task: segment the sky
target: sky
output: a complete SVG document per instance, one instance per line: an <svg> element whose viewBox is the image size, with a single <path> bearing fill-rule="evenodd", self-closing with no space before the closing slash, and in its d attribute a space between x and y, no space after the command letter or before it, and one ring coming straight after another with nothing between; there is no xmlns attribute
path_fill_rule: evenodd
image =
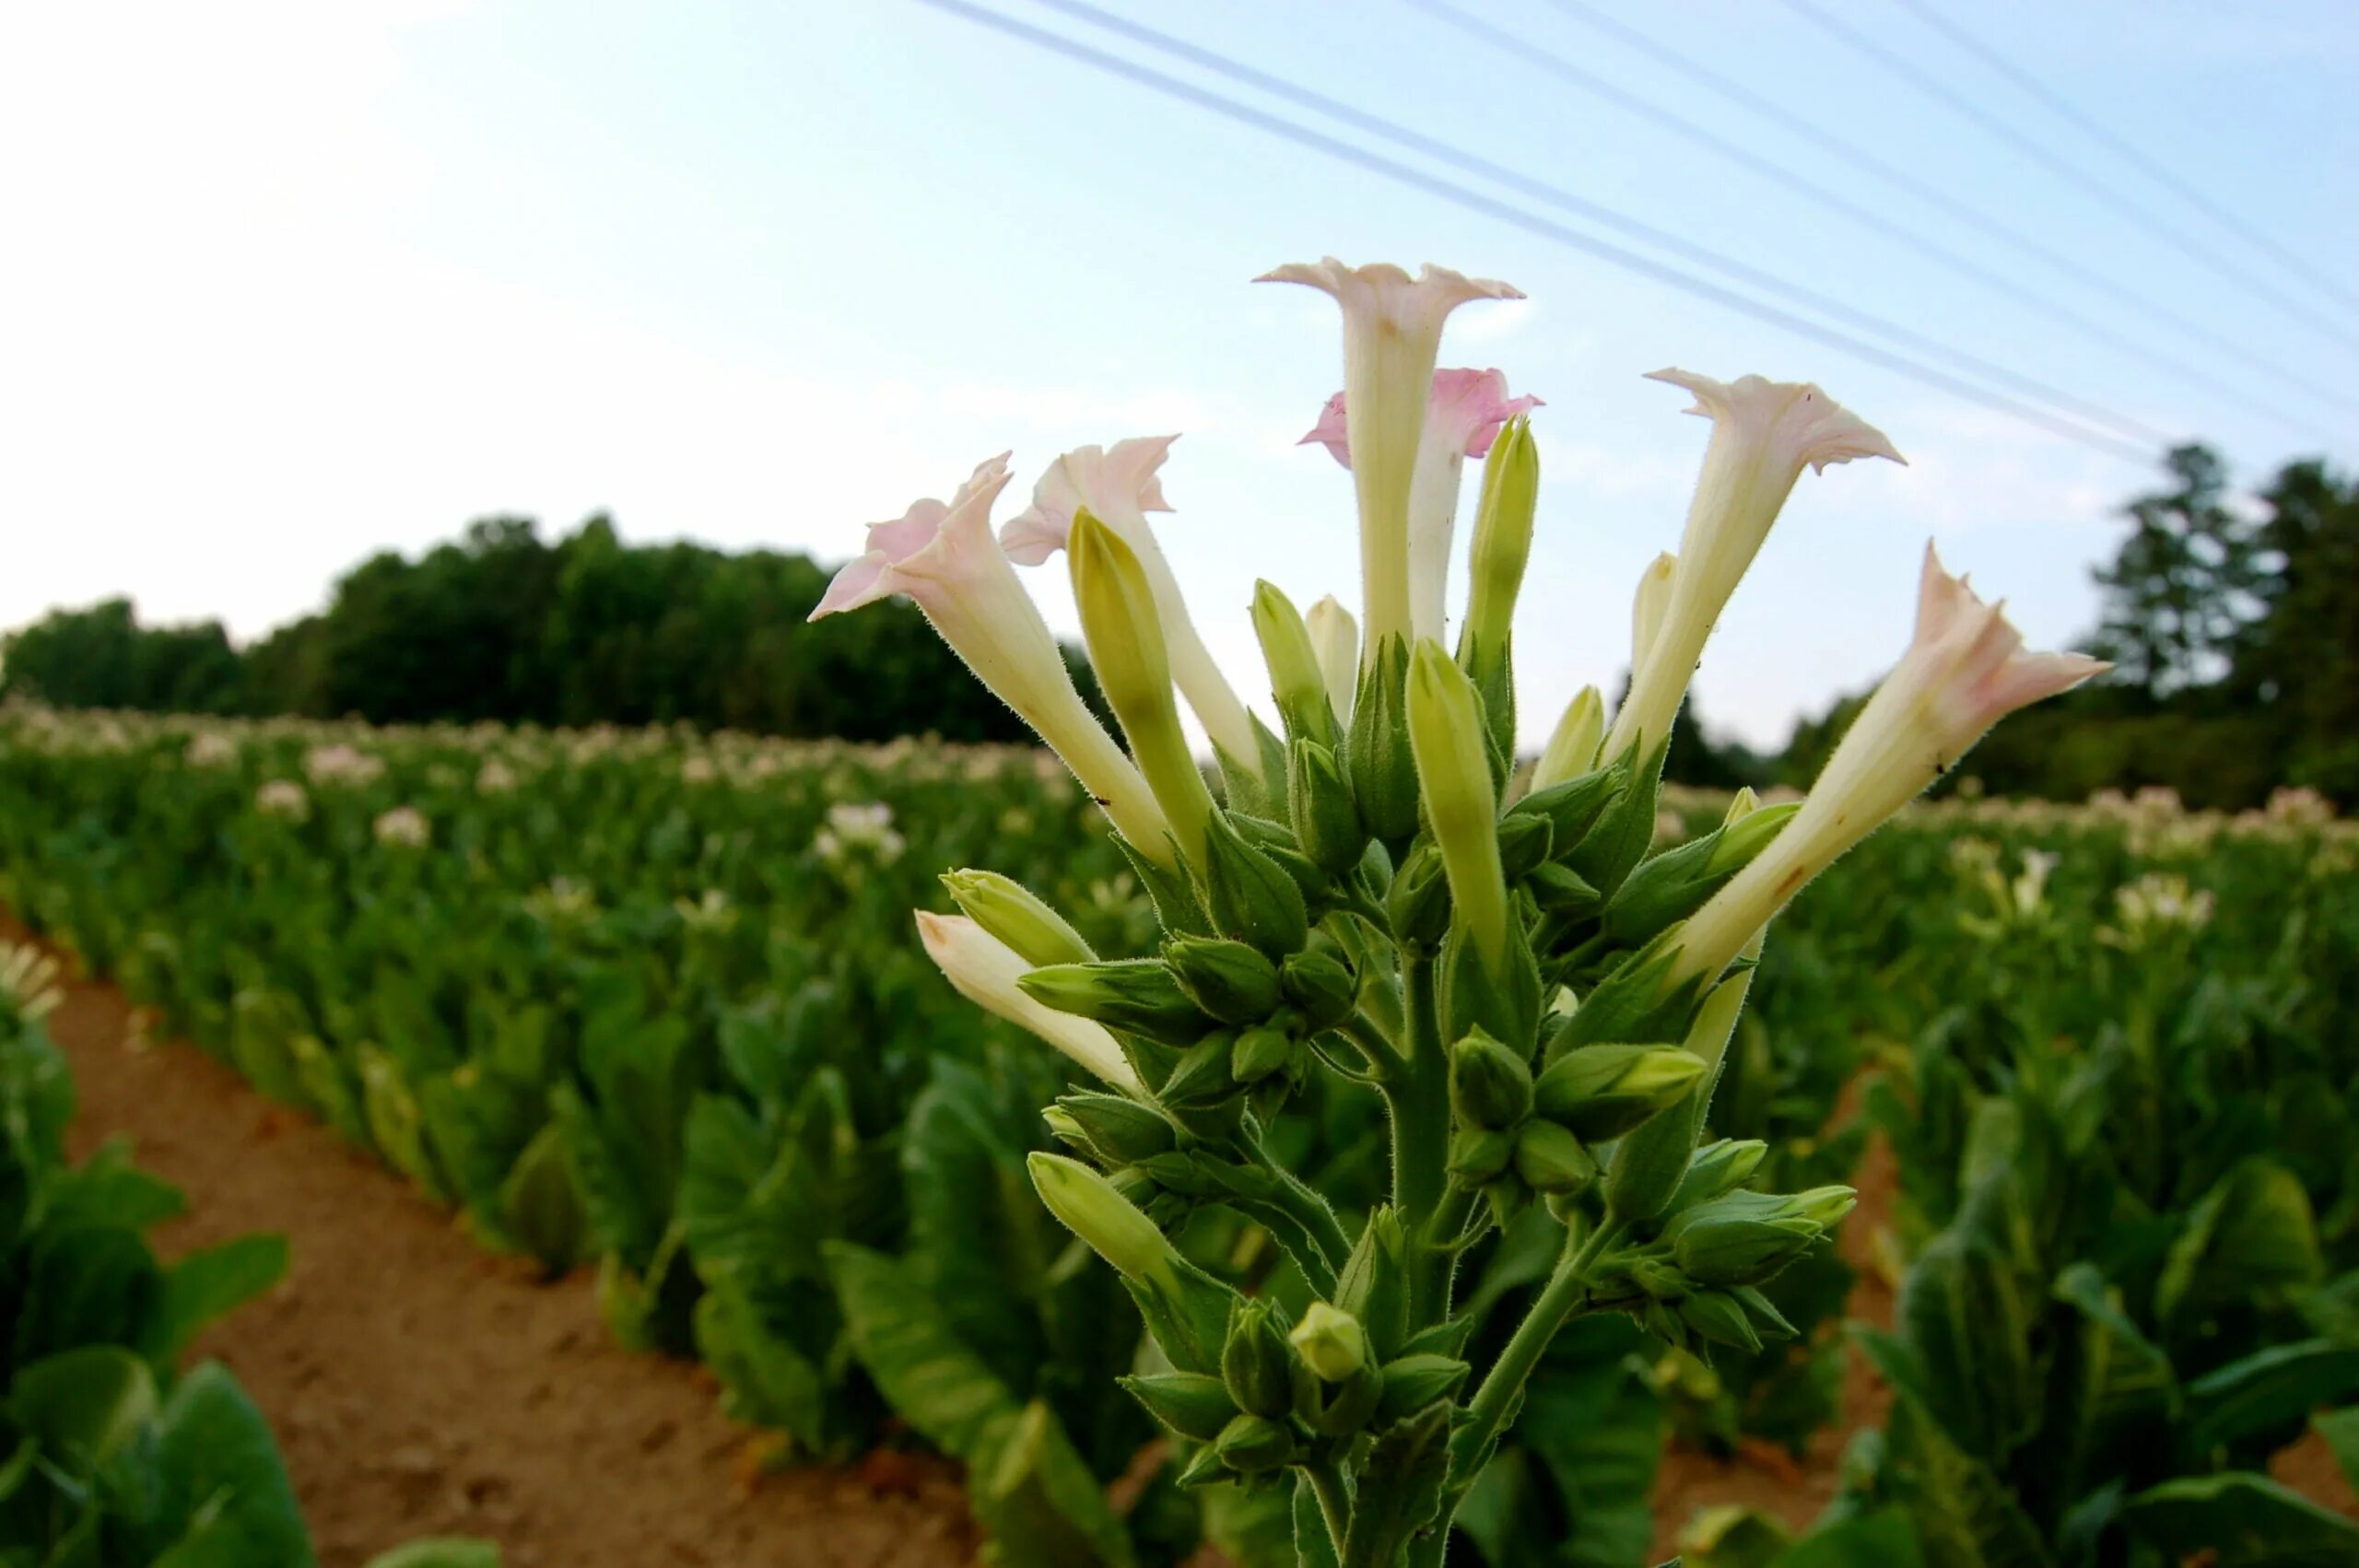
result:
<svg viewBox="0 0 2359 1568"><path fill-rule="evenodd" d="M2088 569L2119 541L2118 504L2154 481L2152 461L2079 444L1860 355L1628 271L1501 214L1496 203L1602 236L1548 200L1394 148L1386 155L1481 193L1473 209L914 0L780 5L224 0L214 6L23 6L0 14L0 627L119 593L153 621L219 617L241 638L323 605L334 577L379 549L419 550L487 514L530 514L554 532L603 510L627 537L856 554L863 529L1011 448L1020 492L1064 448L1178 430L1158 528L1201 628L1239 687L1259 687L1247 605L1257 577L1308 603L1357 592L1349 476L1301 437L1341 377L1337 314L1323 295L1249 281L1289 260L1432 262L1517 284L1531 298L1458 312L1441 362L1495 367L1536 395L1544 486L1518 645L1528 744L1584 682L1614 689L1627 661L1630 591L1647 560L1675 544L1708 428L1650 369L1817 380L1910 458L1806 474L1708 653L1696 700L1712 731L1762 743L1888 667L1906 643L1918 560L1929 536L2043 647L2067 643L2095 621ZM2335 298L2057 118L1895 0L1814 3L2098 182L2093 194L1776 0L1582 3L1951 197L1951 211L1896 191L1550 3L1470 0L1101 1L1107 9L2042 382L2159 433L2215 441L2248 482L2296 455L2358 460L2359 285ZM2342 0L1919 0L2330 280L2358 277L2359 10ZM1031 0L971 3L1306 123L1311 115ZM1055 626L1075 626L1060 569L1029 574ZM1970 214L2035 238L2078 276L2009 249ZM1806 201L1780 175L1828 188L1867 221ZM1591 73L1655 116L1583 88L1551 60ZM1684 137L1680 125L1736 145L1751 167Z"/></svg>

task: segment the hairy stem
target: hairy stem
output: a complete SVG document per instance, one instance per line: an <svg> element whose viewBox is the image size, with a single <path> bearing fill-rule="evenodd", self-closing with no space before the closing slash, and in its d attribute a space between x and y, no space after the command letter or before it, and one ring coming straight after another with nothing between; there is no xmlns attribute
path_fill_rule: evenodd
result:
<svg viewBox="0 0 2359 1568"><path fill-rule="evenodd" d="M1406 956L1403 965L1408 1025L1404 1063L1384 1085L1393 1141L1393 1199L1404 1229L1411 1237L1425 1235L1449 1190L1446 1170L1450 1127L1447 1057L1437 1021L1432 959L1421 954ZM1411 1280L1411 1310L1414 1326L1421 1328L1438 1321L1447 1309L1435 1281L1447 1279L1447 1269L1433 1276L1420 1259Z"/></svg>
<svg viewBox="0 0 2359 1568"><path fill-rule="evenodd" d="M1602 1225L1577 1247L1570 1244L1543 1289L1468 1405L1469 1420L1452 1438L1453 1455L1461 1472L1488 1450L1511 1408L1549 1344L1583 1301L1592 1266L1624 1235L1627 1223L1617 1222ZM1473 1480L1472 1473L1465 1473L1457 1493Z"/></svg>
<svg viewBox="0 0 2359 1568"><path fill-rule="evenodd" d="M1340 1560L1347 1536L1351 1502L1341 1466L1335 1459L1330 1458L1306 1467L1306 1473L1312 1486L1335 1552Z"/></svg>

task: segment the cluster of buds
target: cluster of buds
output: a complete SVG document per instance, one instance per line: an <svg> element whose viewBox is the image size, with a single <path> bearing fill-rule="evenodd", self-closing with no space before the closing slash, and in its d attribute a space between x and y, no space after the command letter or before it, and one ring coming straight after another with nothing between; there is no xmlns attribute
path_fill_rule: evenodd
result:
<svg viewBox="0 0 2359 1568"><path fill-rule="evenodd" d="M1511 623L1534 532L1540 464L1530 397L1510 398L1499 371L1437 369L1443 323L1457 306L1516 291L1457 274L1325 263L1269 275L1329 292L1343 308L1344 384L1310 434L1350 469L1359 516L1360 619L1324 597L1307 614L1267 581L1251 601L1277 728L1243 703L1203 647L1153 526L1170 437L1076 449L1050 465L1025 510L994 537L989 513L1010 476L1004 457L983 462L950 501L922 500L877 525L814 614L907 594L989 688L1027 720L1103 810L1161 922L1155 953L1101 956L1043 900L993 872L950 873L957 915L920 914L925 946L962 993L1045 1039L1097 1081L1046 1113L1067 1153L1032 1156L1034 1184L1053 1212L1122 1274L1171 1370L1132 1389L1191 1450L1186 1478L1300 1476L1348 1563L1436 1562L1450 1514L1489 1457L1549 1339L1576 1311L1628 1310L1672 1342L1749 1346L1783 1327L1757 1287L1828 1232L1850 1199L1841 1188L1783 1198L1745 1191L1760 1148L1704 1141L1710 1096L1771 917L1821 870L1915 797L2003 714L2102 668L2074 655L2025 654L2013 627L1927 551L1913 641L1803 801L1769 807L1741 792L1718 828L1654 854L1669 733L1710 631L1802 471L1896 451L1813 385L1663 372L1714 426L1679 551L1649 567L1634 598L1630 695L1612 716L1594 687L1567 706L1528 774L1519 766ZM1263 1136L1308 1076L1326 1071L1375 1086L1391 1124L1391 1199L1354 1224L1270 1153ZM1474 1325L1452 1296L1457 1258L1537 1196L1566 1232L1556 1271L1480 1381L1461 1356ZM1285 1248L1317 1301L1293 1322L1186 1260L1168 1238L1203 1204L1244 1213ZM1116 736L1084 704L1016 569L1062 553ZM1444 624L1463 466L1482 458L1464 616L1451 639ZM1213 743L1210 778L1191 745L1182 703Z"/></svg>

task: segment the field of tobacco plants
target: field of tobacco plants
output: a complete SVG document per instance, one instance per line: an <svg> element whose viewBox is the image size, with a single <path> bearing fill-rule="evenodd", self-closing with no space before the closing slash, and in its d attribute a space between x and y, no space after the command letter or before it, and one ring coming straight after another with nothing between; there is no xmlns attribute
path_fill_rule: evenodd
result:
<svg viewBox="0 0 2359 1568"><path fill-rule="evenodd" d="M1191 1167L1074 1062L962 999L923 948L909 911L990 904L999 872L1053 904L1089 951L1144 952L1156 938L1156 889L1055 759L1035 751L796 744L652 731L529 732L159 720L19 710L0 717L0 907L272 1098L330 1127L456 1214L481 1246L593 1276L605 1326L625 1345L701 1362L777 1466L850 1462L882 1447L931 1447L957 1461L995 1560L1015 1568L1180 1562L1209 1544L1243 1568L1295 1563L1303 1491L1260 1483L1229 1401L1254 1383L1252 1315L1273 1314L1314 1373L1364 1352L1315 1232L1380 1211L1391 1164L1378 1089L1271 1058L1294 1096L1248 1165ZM2214 819L2147 795L2070 809L1958 801L1914 809L1844 859L1778 918L1686 1181L1809 1195L1884 1169L1841 1253L1811 1223L1788 1265L1756 1291L1661 1293L1575 1320L1542 1354L1495 1457L1458 1504L1455 1562L1644 1568L1674 1527L1692 1568L2051 1568L2359 1562L2359 1526L2269 1471L2297 1439L2359 1464L2359 834L2290 793L2265 813ZM71 1170L57 1151L71 1093L37 1023L47 982L25 953L10 962L0 1034L6 1457L0 1479L7 1563L302 1564L312 1561L261 1415L220 1369L175 1365L197 1324L270 1287L286 1258L263 1240L158 1262L140 1235L177 1200L115 1151ZM1518 1351L1511 1329L1550 1282L1564 1229L1543 1196L1565 1188L1535 1145L1488 1169L1449 1331L1391 1347L1357 1422L1380 1425ZM1227 1381L1173 1369L1143 1332L1133 1286L1036 1198L1027 1156L1076 1150L1123 1171L1198 1276L1244 1293ZM1660 1525L1648 1500L1663 1453L1824 1449L1861 1357L1883 1389L1814 1520L1725 1508ZM1731 802L1666 790L1653 819L1656 848L1713 843ZM426 1542L387 1564L487 1563L490 1548ZM1608 1143L1618 1129L1596 1094L1564 1114ZM1845 1320L1880 1281L1898 1294L1873 1324ZM1333 1211L1271 1188L1271 1169L1315 1188Z"/></svg>

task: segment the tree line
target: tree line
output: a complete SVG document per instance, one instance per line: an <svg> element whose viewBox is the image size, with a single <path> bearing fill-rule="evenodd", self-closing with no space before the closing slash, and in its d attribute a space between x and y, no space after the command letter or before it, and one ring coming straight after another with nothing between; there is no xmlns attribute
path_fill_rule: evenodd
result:
<svg viewBox="0 0 2359 1568"><path fill-rule="evenodd" d="M53 613L0 643L0 699L21 696L55 706L257 716L358 717L382 723L483 720L554 725L683 723L777 735L870 741L926 732L958 741L1021 741L1028 733L902 601L806 625L829 574L801 554L731 553L692 544L626 544L603 516L550 544L529 519L484 520L414 560L388 551L372 556L335 582L328 607L240 649L217 621L182 626L142 626L127 600ZM1078 659L1071 656L1087 696L1096 692Z"/></svg>
<svg viewBox="0 0 2359 1568"><path fill-rule="evenodd" d="M125 600L52 614L0 641L0 697L25 696L57 706L249 715L356 716L381 722L482 720L569 725L681 722L780 735L876 740L924 732L961 741L1022 741L1027 732L902 603L805 625L828 574L801 554L725 552L690 544L626 545L602 516L552 544L527 519L490 518L414 560L388 552L371 557L336 582L328 607L240 649L217 623L145 627ZM2232 496L2225 464L2210 448L2190 444L2165 454L2166 485L2123 509L2130 528L2113 561L2096 571L2103 619L2082 645L2117 661L2113 676L2015 717L1982 743L1966 769L1992 791L2078 799L2102 787L2172 786L2192 806L2256 805L2281 783L2308 784L2347 806L2359 804L2359 482L2314 460L2288 464L2248 502ZM1860 693L1799 724L1780 755L1716 742L1696 714L1676 731L1669 772L1691 784L1808 784L1864 699ZM1083 660L1068 653L1086 696L1097 696Z"/></svg>

